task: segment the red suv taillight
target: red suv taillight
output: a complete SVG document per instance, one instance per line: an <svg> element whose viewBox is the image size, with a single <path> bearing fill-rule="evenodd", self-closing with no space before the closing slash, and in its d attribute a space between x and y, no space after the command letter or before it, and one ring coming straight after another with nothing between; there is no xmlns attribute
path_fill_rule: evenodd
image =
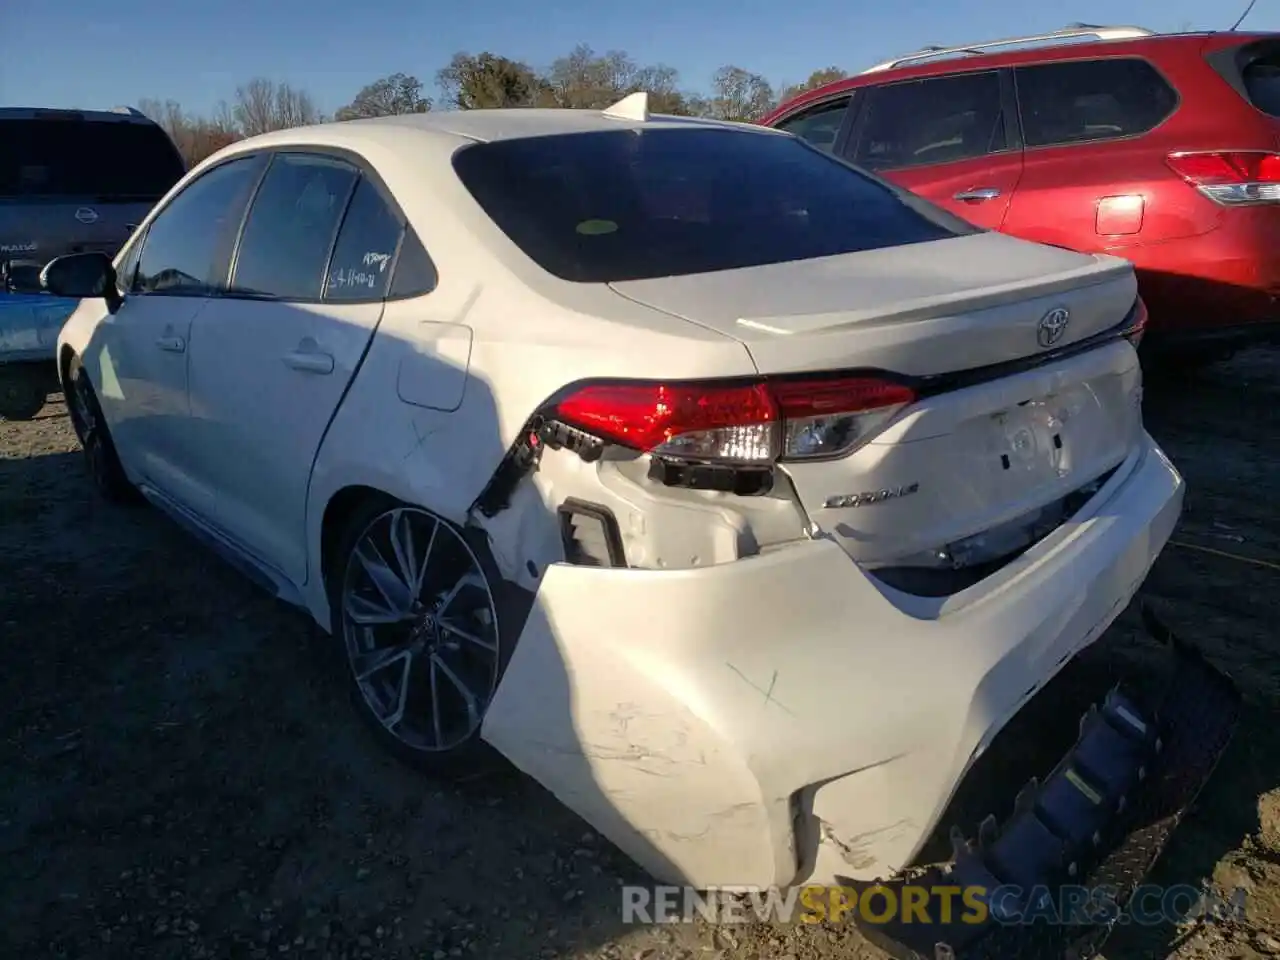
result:
<svg viewBox="0 0 1280 960"><path fill-rule="evenodd" d="M1169 155L1166 162L1172 170L1210 199L1225 205L1268 203L1280 202L1280 155L1266 151L1203 151L1199 152L1180 152Z"/></svg>
<svg viewBox="0 0 1280 960"><path fill-rule="evenodd" d="M634 382L586 384L556 404L551 417L605 441L633 449L679 460L766 465L777 460L818 459L846 455L917 398L911 387L872 377L831 377L743 382Z"/></svg>

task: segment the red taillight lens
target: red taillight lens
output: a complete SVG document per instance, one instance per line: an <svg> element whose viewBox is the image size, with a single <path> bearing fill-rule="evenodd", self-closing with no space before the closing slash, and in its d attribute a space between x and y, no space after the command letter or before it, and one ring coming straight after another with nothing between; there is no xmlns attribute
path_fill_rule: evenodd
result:
<svg viewBox="0 0 1280 960"><path fill-rule="evenodd" d="M766 461L776 458L776 436L777 406L762 383L726 385L687 383L628 383L624 384L595 384L582 387L557 405L557 417L567 423L609 441L638 450L669 452L695 459L739 459L749 461Z"/></svg>
<svg viewBox="0 0 1280 960"><path fill-rule="evenodd" d="M592 384L581 387L556 405L555 418L613 443L633 449L690 460L766 463L776 460L834 456L847 453L916 396L909 387L873 378L857 377L735 383L646 383Z"/></svg>
<svg viewBox="0 0 1280 960"><path fill-rule="evenodd" d="M1169 155L1166 161L1170 168L1190 184L1212 199L1225 204L1271 202L1280 201L1280 155L1265 151L1207 151L1203 152L1182 152Z"/></svg>

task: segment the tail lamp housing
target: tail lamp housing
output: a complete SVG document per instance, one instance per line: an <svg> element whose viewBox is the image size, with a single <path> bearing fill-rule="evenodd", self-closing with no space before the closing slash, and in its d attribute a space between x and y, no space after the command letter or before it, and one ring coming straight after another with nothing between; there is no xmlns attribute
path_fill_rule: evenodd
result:
<svg viewBox="0 0 1280 960"><path fill-rule="evenodd" d="M1268 151L1239 150L1235 151L1189 151L1170 154L1166 159L1167 165L1185 181L1214 202L1227 206L1274 203L1280 202L1280 155Z"/></svg>
<svg viewBox="0 0 1280 960"><path fill-rule="evenodd" d="M880 430L899 412L918 398L910 386L873 376L831 376L818 378L664 382L632 381L589 383L574 389L552 406L551 418L606 442L664 458L697 463L767 466L779 461L816 460L845 456Z"/></svg>

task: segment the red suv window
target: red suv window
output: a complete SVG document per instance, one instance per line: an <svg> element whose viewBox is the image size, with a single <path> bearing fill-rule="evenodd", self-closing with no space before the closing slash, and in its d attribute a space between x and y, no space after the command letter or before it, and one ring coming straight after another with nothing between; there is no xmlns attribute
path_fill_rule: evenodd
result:
<svg viewBox="0 0 1280 960"><path fill-rule="evenodd" d="M854 152L854 162L870 170L899 169L920 165L955 162L979 157L1006 148L999 75L995 72L979 72L888 84L869 89L858 143Z"/></svg>
<svg viewBox="0 0 1280 960"><path fill-rule="evenodd" d="M1015 72L1025 145L1031 147L1078 143L1139 135L1147 132L1167 118L1177 106L1178 96L1155 68L1144 60L1132 58L1058 62L1016 68Z"/></svg>

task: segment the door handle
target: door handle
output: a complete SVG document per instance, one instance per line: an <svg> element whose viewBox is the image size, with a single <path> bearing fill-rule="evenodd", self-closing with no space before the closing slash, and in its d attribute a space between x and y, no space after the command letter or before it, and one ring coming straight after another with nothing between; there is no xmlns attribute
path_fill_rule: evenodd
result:
<svg viewBox="0 0 1280 960"><path fill-rule="evenodd" d="M165 336L157 339L156 344L159 349L169 352L180 353L185 352L185 342L183 338L175 336Z"/></svg>
<svg viewBox="0 0 1280 960"><path fill-rule="evenodd" d="M960 201L981 201L994 199L1000 196L1001 191L995 188L988 187L984 188L976 188L969 190L960 192L955 194L953 199Z"/></svg>
<svg viewBox="0 0 1280 960"><path fill-rule="evenodd" d="M333 356L322 352L304 351L299 350L287 354L282 358L288 366L298 371L321 374L329 374L333 372L335 364Z"/></svg>

